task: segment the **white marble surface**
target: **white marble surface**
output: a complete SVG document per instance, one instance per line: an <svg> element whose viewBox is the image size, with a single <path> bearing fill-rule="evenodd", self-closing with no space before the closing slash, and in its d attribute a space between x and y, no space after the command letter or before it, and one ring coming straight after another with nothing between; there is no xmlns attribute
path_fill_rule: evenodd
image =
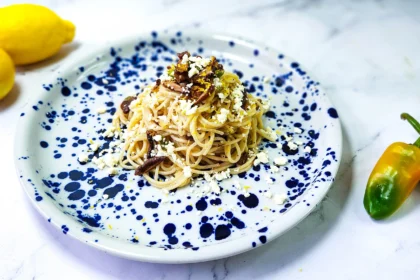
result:
<svg viewBox="0 0 420 280"><path fill-rule="evenodd" d="M394 141L413 141L418 135L399 119L399 113L406 110L420 119L420 1L354 1L316 0L281 1L223 0L201 1L195 0L122 1L40 0L34 2L49 6L64 17L73 21L78 28L76 42L65 47L59 55L52 60L32 66L18 69L16 86L12 93L0 103L0 174L2 179L0 201L0 279L253 279L420 279L420 193L417 189L393 219L380 223L370 220L363 208L362 201L366 181L372 167L387 145ZM86 51L89 47L148 30L201 23L203 28L229 32L264 42L295 58L321 82L328 92L340 115L344 130L344 152L342 164L336 181L323 203L317 207L315 212L288 233L267 245L241 255L217 261L188 265L168 265L134 262L111 256L73 240L50 226L30 204L19 184L13 165L13 139L20 110L28 101L34 89L38 90L43 80L75 53ZM2 0L0 6L19 1Z"/></svg>

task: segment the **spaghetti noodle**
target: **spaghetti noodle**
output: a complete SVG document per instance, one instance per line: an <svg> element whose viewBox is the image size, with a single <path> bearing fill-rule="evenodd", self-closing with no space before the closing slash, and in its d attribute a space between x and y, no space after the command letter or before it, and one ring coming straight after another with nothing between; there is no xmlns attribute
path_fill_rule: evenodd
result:
<svg viewBox="0 0 420 280"><path fill-rule="evenodd" d="M118 134L122 142L118 165L126 169L134 169L136 175L142 175L152 185L158 188L170 190L187 185L196 177L223 179L248 170L253 164L259 144L263 138L273 141L277 139L276 132L263 126L263 115L269 108L268 104L246 92L237 75L224 71L223 67L214 57L206 58L191 56L188 52L178 53L179 63L167 67L167 72L157 80L156 84L146 87L142 93L124 99L113 118L114 133Z"/></svg>

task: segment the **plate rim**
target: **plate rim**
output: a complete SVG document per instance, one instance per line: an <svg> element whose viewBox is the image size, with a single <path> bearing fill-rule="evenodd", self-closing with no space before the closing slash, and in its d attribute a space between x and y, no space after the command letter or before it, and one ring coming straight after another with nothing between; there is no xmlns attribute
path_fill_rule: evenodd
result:
<svg viewBox="0 0 420 280"><path fill-rule="evenodd" d="M62 225L58 223L60 216L72 221L71 226L81 230L70 230L66 234L71 237L99 250L128 259L156 263L194 263L219 259L239 254L269 243L294 227L309 215L323 199L335 181L342 157L343 139L341 122L339 117L334 125L335 143L336 160L330 172L333 180L321 183L322 187L317 188L317 194L311 205L297 208L297 204L286 212L292 213L299 219L283 219L281 225L270 232L264 233L267 237L267 243L258 243L255 247L251 247L251 240L258 241L258 230L232 240L202 247L197 251L186 249L176 249L166 250L162 248L157 248L137 245L106 237L97 242L88 239L82 230L83 226L74 219L68 217L52 203L38 203L30 191L34 187L21 176L25 169L26 161L19 160L17 156L24 154L26 149L24 137L26 129L21 129L29 124L27 115L25 118L19 117L14 139L14 162L19 181L30 201L37 211L60 231ZM89 61L94 58L95 54L104 54L112 47L129 45L144 38L149 40L151 32L145 32L130 36L87 49L79 53L75 53L71 60L66 61L58 68L47 82L55 81L59 73L68 73L76 70L82 61ZM276 49L257 41L247 39L243 37L223 32L216 32L209 30L192 30L186 29L181 31L191 37L211 38L217 40L229 40L263 49L275 55L282 53ZM39 89L22 109L25 114L35 114L30 108L46 93ZM323 87L317 84L317 88L325 95L325 105L333 106L329 97ZM171 36L167 29L159 32L158 40L163 36ZM219 249L222 244L233 247L226 252ZM297 61L287 55L282 59L287 62ZM91 237L99 233L91 232ZM133 248L138 246L136 253ZM243 242L244 238L250 242ZM310 193L310 188L306 196Z"/></svg>

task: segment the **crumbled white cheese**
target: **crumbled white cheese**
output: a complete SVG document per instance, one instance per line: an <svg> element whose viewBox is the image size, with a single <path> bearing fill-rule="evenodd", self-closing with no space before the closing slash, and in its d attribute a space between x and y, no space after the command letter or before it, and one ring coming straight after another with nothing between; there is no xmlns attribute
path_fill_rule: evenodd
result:
<svg viewBox="0 0 420 280"><path fill-rule="evenodd" d="M311 153L312 149L310 148L312 147L306 146L304 149L305 152L310 153Z"/></svg>
<svg viewBox="0 0 420 280"><path fill-rule="evenodd" d="M285 136L285 140L289 142L293 140L293 137L286 135Z"/></svg>
<svg viewBox="0 0 420 280"><path fill-rule="evenodd" d="M276 173L279 172L279 168L278 167L274 165L270 165L270 170L272 173Z"/></svg>
<svg viewBox="0 0 420 280"><path fill-rule="evenodd" d="M188 71L188 75L190 78L199 73L199 71L195 65L192 65L190 70Z"/></svg>
<svg viewBox="0 0 420 280"><path fill-rule="evenodd" d="M186 166L185 168L184 166L183 173L186 178L188 178L192 177L192 173L191 168L190 166Z"/></svg>
<svg viewBox="0 0 420 280"><path fill-rule="evenodd" d="M192 61L192 65L194 64L199 68L201 69L207 66L210 62L211 61L210 58L206 58L195 56L190 56L189 59L191 63Z"/></svg>
<svg viewBox="0 0 420 280"><path fill-rule="evenodd" d="M78 159L78 161L84 163L88 161L89 160L88 156L84 153L80 153L82 154L79 154Z"/></svg>
<svg viewBox="0 0 420 280"><path fill-rule="evenodd" d="M215 179L218 181L224 180L225 179L230 178L231 174L230 176L230 169L228 169L225 171L219 172L214 175Z"/></svg>
<svg viewBox="0 0 420 280"><path fill-rule="evenodd" d="M103 84L107 85L108 83L108 79L107 81L104 77L102 80L102 81Z"/></svg>
<svg viewBox="0 0 420 280"><path fill-rule="evenodd" d="M271 198L272 196L272 194L270 190L269 190L265 192L264 193L263 195L268 198Z"/></svg>
<svg viewBox="0 0 420 280"><path fill-rule="evenodd" d="M273 180L270 176L266 176L265 179L265 180L267 183L267 184L271 185L275 182Z"/></svg>
<svg viewBox="0 0 420 280"><path fill-rule="evenodd" d="M109 168L108 171L109 175L116 175L120 172L119 171L117 168L111 167L113 168Z"/></svg>
<svg viewBox="0 0 420 280"><path fill-rule="evenodd" d="M287 158L285 157L278 157L274 159L274 163L279 166L282 166L287 164L288 162Z"/></svg>
<svg viewBox="0 0 420 280"><path fill-rule="evenodd" d="M297 127L294 127L294 133L299 134L300 134L304 131L303 130Z"/></svg>
<svg viewBox="0 0 420 280"><path fill-rule="evenodd" d="M268 128L267 126L266 131L271 141L276 141L277 139L277 135L275 131L276 130L274 130L269 127Z"/></svg>
<svg viewBox="0 0 420 280"><path fill-rule="evenodd" d="M114 137L114 133L115 129L114 127L109 127L103 134L104 138L105 137L111 138Z"/></svg>
<svg viewBox="0 0 420 280"><path fill-rule="evenodd" d="M287 199L287 195L283 193L284 194L275 194L273 198L274 203L278 205L281 205L285 203Z"/></svg>
<svg viewBox="0 0 420 280"><path fill-rule="evenodd" d="M220 111L220 114L217 114L216 119L217 117L218 122L220 122L222 124L226 122L229 112L230 111L224 108L223 107Z"/></svg>
<svg viewBox="0 0 420 280"><path fill-rule="evenodd" d="M208 182L212 181L211 175L207 173L204 174L204 179Z"/></svg>
<svg viewBox="0 0 420 280"><path fill-rule="evenodd" d="M100 114L106 113L107 111L108 110L104 107L101 107L97 109L97 113Z"/></svg>
<svg viewBox="0 0 420 280"><path fill-rule="evenodd" d="M245 196L246 198L250 196L251 195L247 192L245 192L244 194L244 198Z"/></svg>
<svg viewBox="0 0 420 280"><path fill-rule="evenodd" d="M298 145L293 142L294 141L289 141L287 144L288 147L292 150L296 150L298 149Z"/></svg>
<svg viewBox="0 0 420 280"><path fill-rule="evenodd" d="M209 192L211 188L209 185L206 185L202 187L202 193L205 194L209 193Z"/></svg>
<svg viewBox="0 0 420 280"><path fill-rule="evenodd" d="M189 58L187 54L184 54L181 61L181 64L185 64L188 63Z"/></svg>
<svg viewBox="0 0 420 280"><path fill-rule="evenodd" d="M263 152L259 152L256 156L257 157L254 161L254 166L255 166L261 163L268 163L269 159L268 160L268 156L266 152L262 151Z"/></svg>
<svg viewBox="0 0 420 280"><path fill-rule="evenodd" d="M262 108L264 112L265 110L265 112L269 110L270 106L270 101L268 100L262 102Z"/></svg>
<svg viewBox="0 0 420 280"><path fill-rule="evenodd" d="M270 77L266 77L268 76L264 77L263 82L265 83L269 83L270 81Z"/></svg>
<svg viewBox="0 0 420 280"><path fill-rule="evenodd" d="M109 198L109 195L107 194L103 194L102 198L106 200L107 199Z"/></svg>
<svg viewBox="0 0 420 280"><path fill-rule="evenodd" d="M191 112L191 108L193 111L195 109L193 109L192 108L193 104L190 100L179 100L179 107L181 111L183 114L187 114L187 112ZM193 114L195 112L191 113Z"/></svg>
<svg viewBox="0 0 420 280"><path fill-rule="evenodd" d="M93 143L90 144L90 149L94 152L98 150L99 148L99 144L93 142Z"/></svg>
<svg viewBox="0 0 420 280"><path fill-rule="evenodd" d="M105 165L109 167L113 167L117 165L119 161L119 158L116 156L111 155L113 154L107 154L105 155L101 158L105 164Z"/></svg>
<svg viewBox="0 0 420 280"><path fill-rule="evenodd" d="M223 92L219 92L218 95L219 99L220 98L222 102L223 103L227 96L227 94L226 96Z"/></svg>
<svg viewBox="0 0 420 280"><path fill-rule="evenodd" d="M236 181L233 183L236 189L241 190L242 188L239 182L237 181Z"/></svg>
<svg viewBox="0 0 420 280"><path fill-rule="evenodd" d="M162 189L162 192L167 195L169 194L169 190L166 189Z"/></svg>
<svg viewBox="0 0 420 280"><path fill-rule="evenodd" d="M162 140L162 136L160 135L155 135L154 137L153 135L153 140L158 142Z"/></svg>
<svg viewBox="0 0 420 280"><path fill-rule="evenodd" d="M220 80L219 78L214 78L213 82L215 87L218 88L216 87L221 87L223 85Z"/></svg>
<svg viewBox="0 0 420 280"><path fill-rule="evenodd" d="M211 181L210 184L209 184L212 191L217 194L220 194L220 187L219 187L217 182L215 181Z"/></svg>
<svg viewBox="0 0 420 280"><path fill-rule="evenodd" d="M188 116L188 115L192 115L192 114L196 113L197 109L197 106L192 106L192 107L186 110L185 114Z"/></svg>
<svg viewBox="0 0 420 280"><path fill-rule="evenodd" d="M94 157L93 156L92 161L95 165L97 165L98 168L102 170L106 165L103 160L102 158Z"/></svg>
<svg viewBox="0 0 420 280"><path fill-rule="evenodd" d="M199 71L205 67L210 63L210 59L208 58L204 58L196 56L191 56L189 57L190 65L190 70L188 71L188 75L190 78L195 75L199 73Z"/></svg>
<svg viewBox="0 0 420 280"><path fill-rule="evenodd" d="M300 146L304 144L302 143L304 142L297 140L295 141L294 141L296 145Z"/></svg>
<svg viewBox="0 0 420 280"><path fill-rule="evenodd" d="M245 89L243 85L240 84L232 91L231 96L232 94L234 104L233 109L236 111L238 111L242 109L242 104L243 96Z"/></svg>
<svg viewBox="0 0 420 280"><path fill-rule="evenodd" d="M165 146L167 154L174 160L178 159L177 158L176 155L174 151L175 147L174 148L174 143L170 142ZM161 147L159 146L157 147L160 148L161 151Z"/></svg>

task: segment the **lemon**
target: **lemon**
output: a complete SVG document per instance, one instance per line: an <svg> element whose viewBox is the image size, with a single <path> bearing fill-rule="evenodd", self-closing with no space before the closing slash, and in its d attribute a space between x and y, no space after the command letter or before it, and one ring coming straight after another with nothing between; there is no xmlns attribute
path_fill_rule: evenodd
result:
<svg viewBox="0 0 420 280"><path fill-rule="evenodd" d="M10 57L4 50L0 49L0 100L6 96L10 91L12 88L14 83L15 73L14 65L12 60Z"/></svg>
<svg viewBox="0 0 420 280"><path fill-rule="evenodd" d="M71 42L75 34L75 27L71 22L62 19L52 11L45 7L31 4L18 4L0 8L0 48L3 48L10 56L16 65L21 65L33 63L43 60L57 53L63 44Z"/></svg>

